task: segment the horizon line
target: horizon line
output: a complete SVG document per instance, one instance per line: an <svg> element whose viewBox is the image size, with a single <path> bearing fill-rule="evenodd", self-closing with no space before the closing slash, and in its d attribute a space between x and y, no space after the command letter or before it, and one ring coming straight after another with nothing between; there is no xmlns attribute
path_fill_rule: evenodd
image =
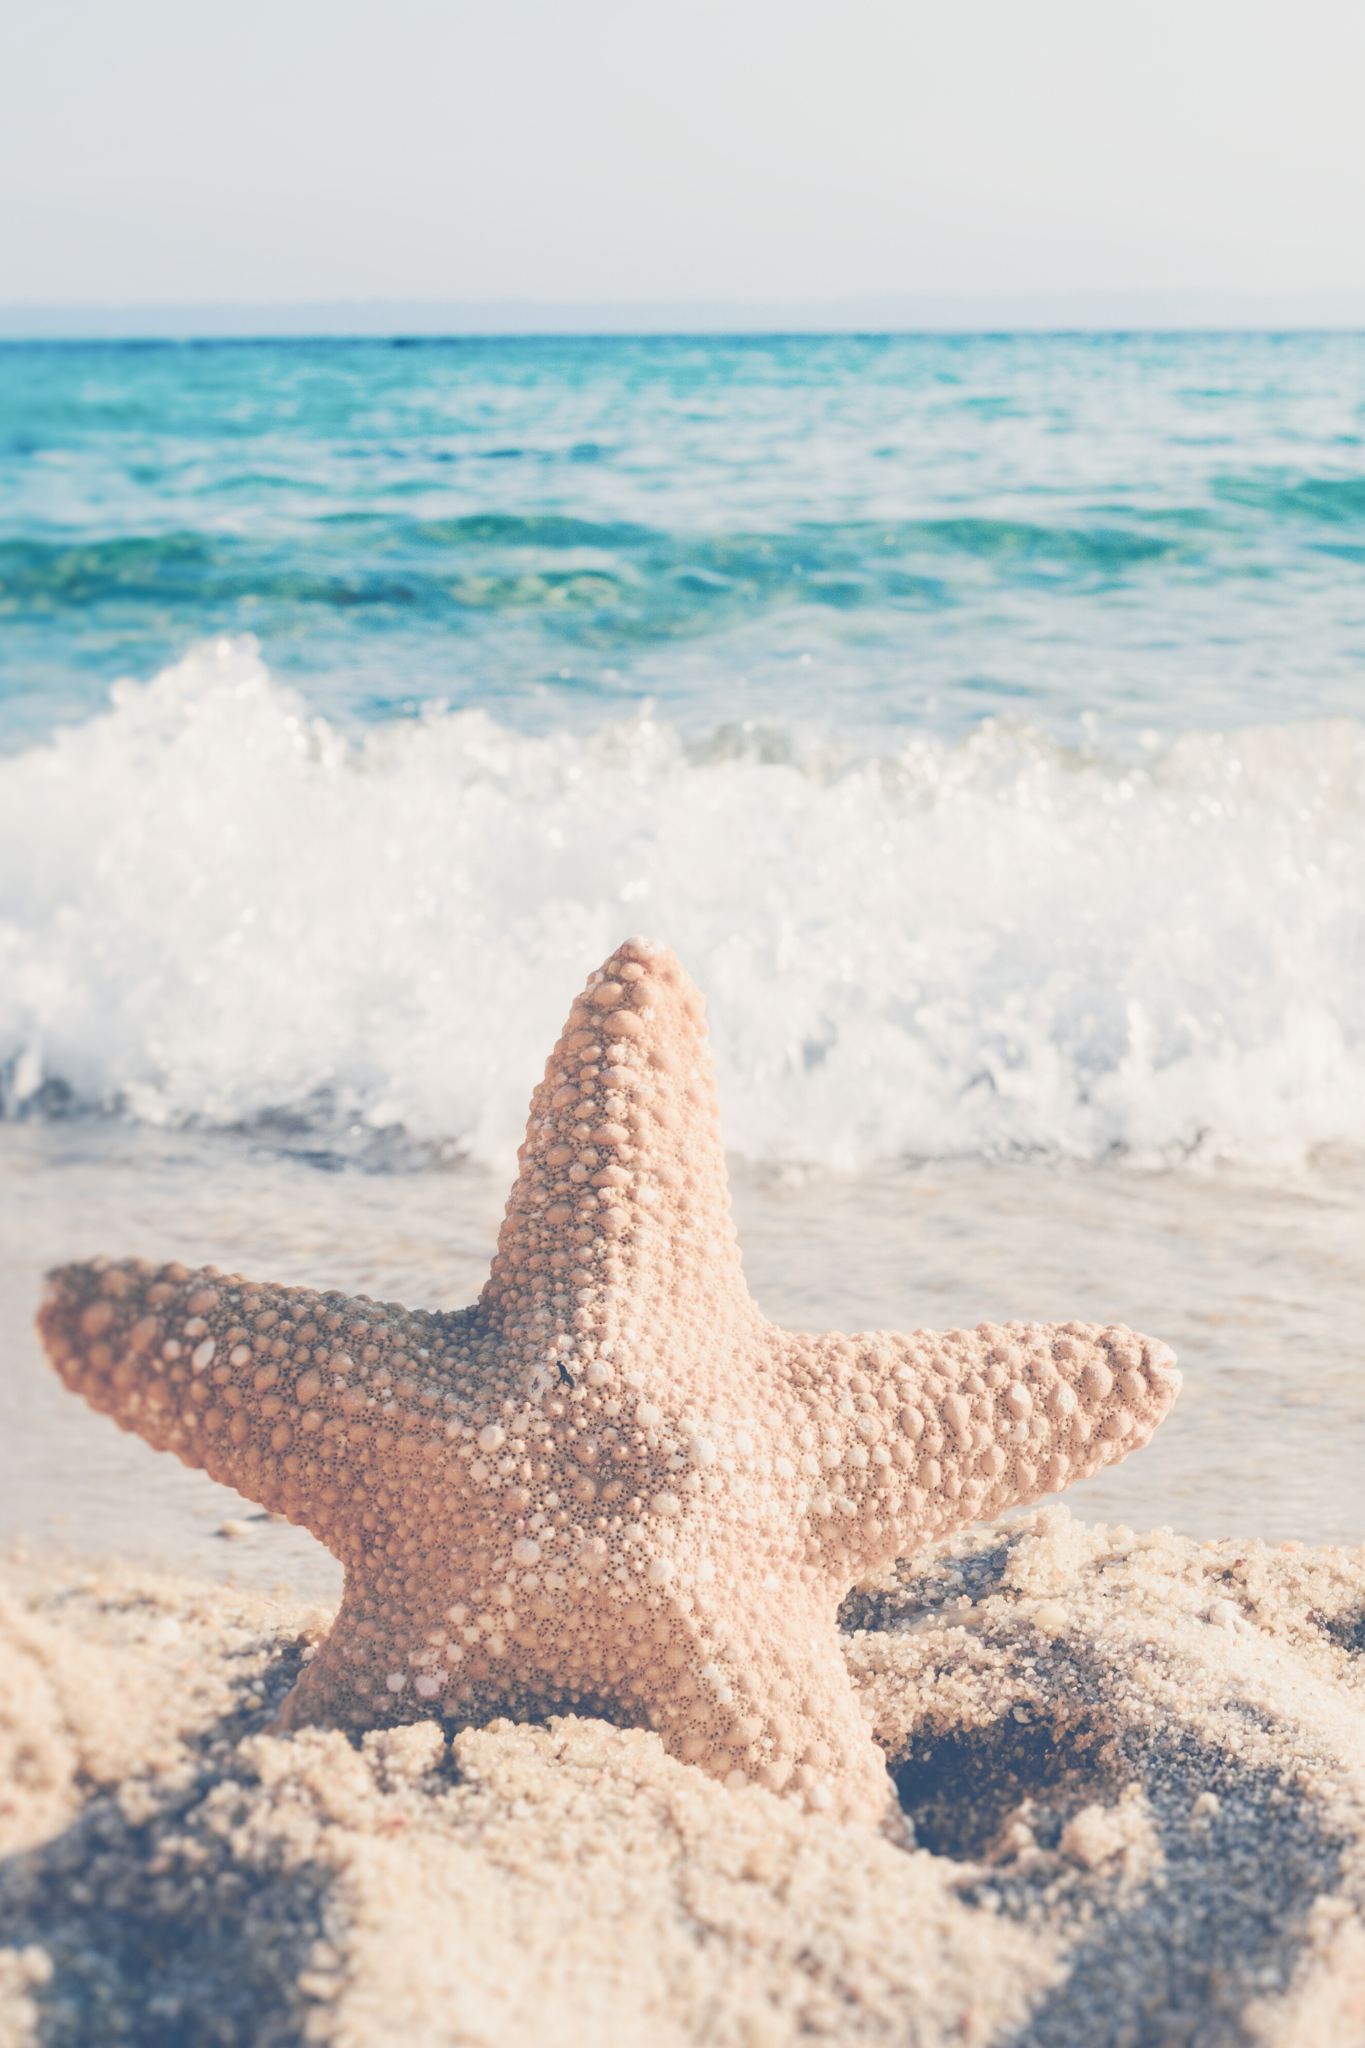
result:
<svg viewBox="0 0 1365 2048"><path fill-rule="evenodd" d="M1347 332L1365 329L1365 291L1138 291L1115 289L1022 293L859 294L824 300L699 298L558 300L508 296L473 300L376 298L372 299L12 302L0 305L0 341L247 339L563 338L822 335L1179 332Z"/></svg>

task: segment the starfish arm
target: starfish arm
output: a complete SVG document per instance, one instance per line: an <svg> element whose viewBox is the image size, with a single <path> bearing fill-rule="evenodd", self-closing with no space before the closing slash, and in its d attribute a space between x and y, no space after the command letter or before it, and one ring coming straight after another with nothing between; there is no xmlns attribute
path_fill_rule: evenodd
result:
<svg viewBox="0 0 1365 2048"><path fill-rule="evenodd" d="M730 1205L703 999L669 949L629 940L594 973L574 1005L533 1095L519 1167L480 1308L491 1316L528 1394L536 1400L566 1377L619 1391L649 1380L661 1395L670 1391L648 1368L651 1356L687 1361L686 1392L695 1398L732 1392L731 1376L713 1369L709 1388L699 1380L722 1359L726 1346L765 1362L764 1325L745 1287Z"/></svg>
<svg viewBox="0 0 1365 2048"><path fill-rule="evenodd" d="M66 1385L119 1424L253 1500L307 1527L342 1558L364 1535L363 1512L388 1479L398 1487L409 1468L447 1459L442 1402L459 1318L427 1315L300 1288L259 1285L209 1269L98 1260L51 1274L38 1325L49 1355Z"/></svg>
<svg viewBox="0 0 1365 2048"><path fill-rule="evenodd" d="M889 1792L885 1758L871 1738L850 1684L836 1626L836 1597L822 1585L787 1586L778 1612L758 1587L717 1602L697 1602L681 1617L672 1669L663 1661L647 1674L642 1694L669 1751L735 1786L756 1782L779 1794L804 1796L815 1809L872 1822L884 1811Z"/></svg>
<svg viewBox="0 0 1365 2048"><path fill-rule="evenodd" d="M913 1550L925 1541L1061 1489L1146 1443L1175 1400L1182 1383L1169 1347L1119 1326L980 1324L974 1331L785 1339L797 1409L802 1471L810 1483L811 1553L839 1567L847 1584L859 1572Z"/></svg>

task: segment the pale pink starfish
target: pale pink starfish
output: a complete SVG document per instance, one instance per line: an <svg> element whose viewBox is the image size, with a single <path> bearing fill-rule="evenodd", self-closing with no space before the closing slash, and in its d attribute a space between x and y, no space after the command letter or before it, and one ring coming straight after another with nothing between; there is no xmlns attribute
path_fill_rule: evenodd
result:
<svg viewBox="0 0 1365 2048"><path fill-rule="evenodd" d="M1179 1391L1172 1353L1122 1326L1009 1324L936 1334L799 1335L769 1324L748 1295L730 1213L702 1000L669 950L632 940L588 980L538 1085L489 1283L470 1309L436 1313L170 1266L100 1260L54 1273L39 1327L65 1383L127 1428L314 1532L347 1567L336 1625L285 1705L285 1725L540 1712L565 1702L656 1726L669 1750L737 1786L753 1781L836 1812L873 1819L888 1798L888 1773L857 1709L839 1650L835 1609L855 1578L943 1533L1058 1489L1144 1443Z"/></svg>

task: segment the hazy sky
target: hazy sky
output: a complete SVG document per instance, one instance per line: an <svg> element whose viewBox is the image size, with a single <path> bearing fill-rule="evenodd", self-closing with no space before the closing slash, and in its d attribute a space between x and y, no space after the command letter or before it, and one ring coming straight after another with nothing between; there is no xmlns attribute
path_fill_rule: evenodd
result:
<svg viewBox="0 0 1365 2048"><path fill-rule="evenodd" d="M1357 290L1365 287L1365 7L1360 0L836 0L482 0L0 0L0 302L124 300L826 298L844 295L1121 289Z"/></svg>

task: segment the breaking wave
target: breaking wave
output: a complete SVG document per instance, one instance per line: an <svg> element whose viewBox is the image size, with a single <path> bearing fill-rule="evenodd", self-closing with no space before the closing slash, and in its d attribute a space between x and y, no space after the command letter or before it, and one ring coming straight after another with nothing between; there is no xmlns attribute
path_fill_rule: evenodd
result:
<svg viewBox="0 0 1365 2048"><path fill-rule="evenodd" d="M110 711L0 763L0 1071L9 1115L105 1108L145 1120L405 1135L502 1168L520 1136L529 1090L581 976L629 930L669 941L707 993L729 1145L751 1158L852 1168L882 1157L1038 1150L1091 1158L1295 1160L1326 1142L1365 1143L1365 725L1347 720L1184 736L1144 767L1069 754L1035 731L987 722L956 746L921 737L882 757L797 756L780 733L732 729L693 746L648 716L604 727L593 736L515 734L478 709L392 722L352 739L271 680L251 641L215 640L143 685L118 685Z"/></svg>

